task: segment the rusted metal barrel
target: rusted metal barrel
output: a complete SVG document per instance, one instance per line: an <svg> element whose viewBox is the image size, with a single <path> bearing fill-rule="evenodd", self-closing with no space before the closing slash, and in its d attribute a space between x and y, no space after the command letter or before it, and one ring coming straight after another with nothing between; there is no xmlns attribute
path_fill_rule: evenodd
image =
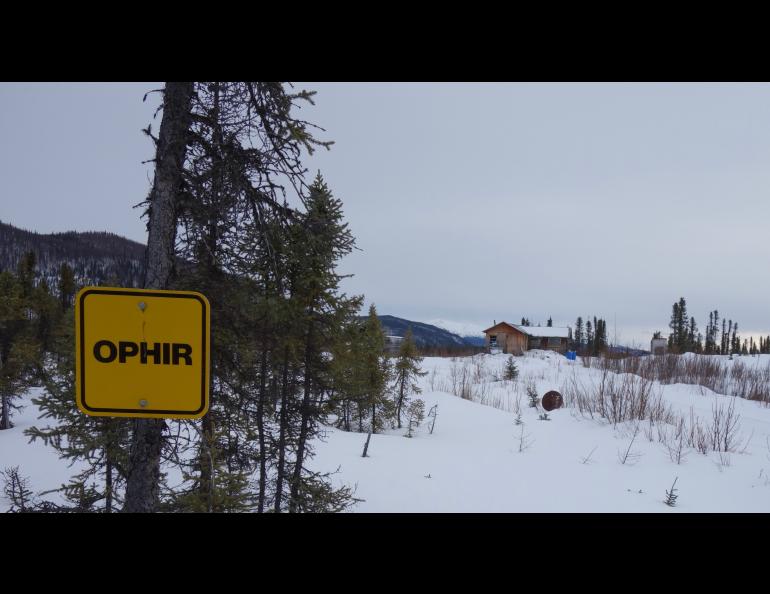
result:
<svg viewBox="0 0 770 594"><path fill-rule="evenodd" d="M541 402L542 406L545 411L551 411L555 409L561 408L563 405L563 397L559 392L555 391L548 391L543 397Z"/></svg>

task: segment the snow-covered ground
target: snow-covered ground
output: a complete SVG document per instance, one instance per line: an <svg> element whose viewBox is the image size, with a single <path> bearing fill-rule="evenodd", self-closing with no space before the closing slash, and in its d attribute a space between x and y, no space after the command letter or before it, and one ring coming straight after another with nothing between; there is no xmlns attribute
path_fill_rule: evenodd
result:
<svg viewBox="0 0 770 594"><path fill-rule="evenodd" d="M732 453L710 452L704 455L688 447L680 464L673 462L667 448L655 438L658 428L642 421L633 445L629 449L635 422L613 423L584 417L570 406L549 413L550 421L538 420L542 410L528 407L527 386L533 387L540 396L552 388L566 394L568 384L595 385L601 378L601 371L552 353L536 351L515 359L520 372L517 381L500 380L507 355L484 355L462 358L425 358L422 368L429 373L420 380L426 411L437 404L436 427L431 435L428 418L410 439L405 437L406 429L372 435L367 459L360 456L367 435L326 428L324 440L315 442L316 454L310 466L317 471L340 471L333 475L335 483L355 486L355 496L361 499L351 512L770 512L770 407L760 403L718 394L698 386L653 384L653 393L676 414L709 420L715 407L726 409L732 401L740 418L738 446ZM22 431L37 422L35 407L27 402L13 429L0 432L0 469L19 464L36 492L57 487L75 472L42 443L29 444ZM770 365L770 356L735 358L743 364L762 368ZM675 478L678 497L675 508L662 503ZM460 393L465 379L467 400L452 393ZM626 450L630 452L625 465L618 459ZM521 413L522 425L515 425L516 411ZM0 511L8 504L0 497Z"/></svg>
<svg viewBox="0 0 770 594"><path fill-rule="evenodd" d="M770 512L770 409L760 403L719 395L697 386L654 384L664 402L683 414L709 419L715 402L724 408L733 400L740 419L741 452L703 454L688 449L680 464L673 463L667 449L654 439L648 440L643 422L625 464L618 459L629 447L633 431L632 422L617 425L581 417L574 409L564 408L550 413L550 422L537 419L542 412L528 406L525 385L533 381L540 396L550 389L560 390L573 375L581 382L595 382L601 373L553 353L535 351L516 359L521 374L515 382L492 381L495 373L501 377L506 355L485 355L462 359L426 358L422 367L430 373L421 381L426 409L438 404L438 414L433 435L424 423L412 439L403 437L405 429L372 436L367 458L361 458L365 435L328 429L325 443L318 443L313 467L330 471L340 466L336 481L356 486L356 496L363 500L353 509L367 512ZM463 368L489 379L475 384L474 398L488 402L488 406L452 395L452 376L459 384ZM678 476L676 507L663 504L667 491ZM740 357L741 362L766 367L770 357ZM514 424L517 399L524 425ZM526 448L519 452L523 427Z"/></svg>

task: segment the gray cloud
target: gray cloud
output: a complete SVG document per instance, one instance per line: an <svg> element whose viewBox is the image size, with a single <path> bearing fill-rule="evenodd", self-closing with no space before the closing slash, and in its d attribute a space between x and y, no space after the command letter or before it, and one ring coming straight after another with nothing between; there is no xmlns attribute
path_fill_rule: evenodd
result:
<svg viewBox="0 0 770 594"><path fill-rule="evenodd" d="M769 251L765 237L770 205L766 197L770 182L770 84L373 84L309 83L296 86L317 89L316 106L302 108L303 117L328 129L322 136L336 141L331 151L320 151L306 162L313 172L320 168L344 207L361 250L345 260L342 271L356 274L345 286L377 303L380 312L421 320L442 318L486 324L492 320L529 318L571 324L577 315L604 315L612 332L615 315L622 340L644 342L653 329L665 330L672 302L684 295L701 328L712 308L739 321L744 331L770 332L767 305ZM0 85L0 219L35 230L107 229L144 242L145 232L134 205L146 196L152 147L139 130L150 121L158 99L142 103L142 94L159 83L140 84Z"/></svg>

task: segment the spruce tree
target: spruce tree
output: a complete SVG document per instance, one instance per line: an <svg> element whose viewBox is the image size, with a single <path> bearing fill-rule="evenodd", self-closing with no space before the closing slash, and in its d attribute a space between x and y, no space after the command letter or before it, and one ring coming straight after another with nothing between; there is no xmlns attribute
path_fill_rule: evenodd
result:
<svg viewBox="0 0 770 594"><path fill-rule="evenodd" d="M34 338L34 330L28 314L30 310L29 301L32 297L32 289L25 298L23 283L9 271L0 272L0 430L12 428L11 418L14 411L18 409L16 401L30 384L35 364L39 357L39 350Z"/></svg>
<svg viewBox="0 0 770 594"><path fill-rule="evenodd" d="M21 258L18 263L17 270L17 277L21 287L22 295L25 300L31 301L33 289L35 285L37 257L35 251L27 251Z"/></svg>
<svg viewBox="0 0 770 594"><path fill-rule="evenodd" d="M421 390L416 381L418 377L426 375L428 373L421 371L420 364L422 360L418 353L414 341L411 327L409 327L401 344L393 366L395 378L395 403L397 427L401 429L401 414L404 407L409 406L409 394L420 394Z"/></svg>
<svg viewBox="0 0 770 594"><path fill-rule="evenodd" d="M579 316L576 321L575 328L574 339L574 343L577 350L581 350L584 342L584 333L585 333L582 316Z"/></svg>
<svg viewBox="0 0 770 594"><path fill-rule="evenodd" d="M392 404L386 395L387 384L390 378L391 372L389 361L383 354L385 342L384 334L374 304L369 308L369 314L364 326L364 350L361 355L364 374L364 390L363 397L359 404L359 428L363 432L363 420L370 414L370 429L372 433L376 433L382 429L386 421L391 417L393 410Z"/></svg>
<svg viewBox="0 0 770 594"><path fill-rule="evenodd" d="M505 366L504 373L504 379L508 381L512 381L517 379L519 372L515 361L513 356L509 356Z"/></svg>
<svg viewBox="0 0 770 594"><path fill-rule="evenodd" d="M411 402L410 402L407 408L408 430L406 437L412 438L414 429L417 428L424 419L425 414L424 403L421 399L417 399Z"/></svg>
<svg viewBox="0 0 770 594"><path fill-rule="evenodd" d="M47 281L44 277L32 291L30 304L33 313L36 339L42 351L47 352L51 350L51 340L56 327L61 319L62 315L58 299L51 292Z"/></svg>
<svg viewBox="0 0 770 594"><path fill-rule="evenodd" d="M344 220L341 201L335 198L319 173L310 188L306 203L307 213L296 227L292 244L299 249L299 259L293 272L292 299L297 301L301 311L299 322L303 345L302 378L302 398L299 417L299 427L290 492L290 511L300 511L303 506L303 474L305 460L311 452L309 440L316 435L318 423L325 418L321 406L321 399L325 391L331 388L330 366L325 355L341 337L341 328L350 321L360 307L361 297L350 298L339 292L339 284L342 278L336 270L339 261L354 249L354 239ZM417 352L409 352L410 357ZM414 370L408 369L407 375Z"/></svg>
<svg viewBox="0 0 770 594"><path fill-rule="evenodd" d="M722 330L720 344L720 354L724 355L728 353L728 338L729 336L726 329L727 328L726 323L727 322L723 317L722 322Z"/></svg>
<svg viewBox="0 0 770 594"><path fill-rule="evenodd" d="M67 309L72 306L75 293L77 289L75 281L74 272L70 266L65 262L61 264L59 272L58 289L58 296L62 312L66 312Z"/></svg>
<svg viewBox="0 0 770 594"><path fill-rule="evenodd" d="M73 311L70 307L61 323L53 348L57 356L54 362L46 364L41 371L44 389L41 396L32 400L40 410L42 420L49 419L49 424L32 427L24 432L32 441L39 440L54 448L62 459L71 462L86 462L82 471L77 473L57 489L69 503L71 510L81 512L99 511L108 513L117 509L124 501L123 492L127 475L128 447L130 438L129 425L124 419L104 417L93 417L83 414L75 405L74 340L74 326Z"/></svg>
<svg viewBox="0 0 770 594"><path fill-rule="evenodd" d="M688 330L687 333L687 337L686 352L698 352L699 335L697 325L694 317L690 317Z"/></svg>

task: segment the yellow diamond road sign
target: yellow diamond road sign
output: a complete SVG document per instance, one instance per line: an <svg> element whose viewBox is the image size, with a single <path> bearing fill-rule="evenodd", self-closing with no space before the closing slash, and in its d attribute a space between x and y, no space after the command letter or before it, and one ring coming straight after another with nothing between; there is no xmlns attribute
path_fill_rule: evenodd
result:
<svg viewBox="0 0 770 594"><path fill-rule="evenodd" d="M75 312L76 336L76 396L78 408L86 414L96 416L156 418L200 418L207 412L209 403L210 312L207 299L201 293L180 291L144 290L101 287L86 287L77 294Z"/></svg>

